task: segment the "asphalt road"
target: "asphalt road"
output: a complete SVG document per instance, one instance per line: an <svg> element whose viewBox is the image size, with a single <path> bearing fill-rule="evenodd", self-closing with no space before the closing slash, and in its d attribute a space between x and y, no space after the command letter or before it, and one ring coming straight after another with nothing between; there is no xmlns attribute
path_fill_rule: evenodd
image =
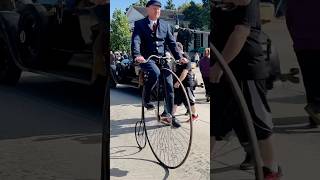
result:
<svg viewBox="0 0 320 180"><path fill-rule="evenodd" d="M17 87L0 86L0 179L7 180L68 180L97 180L100 176L101 150L102 114L102 110L103 96L98 95L92 88L86 86L63 81L30 73L24 73Z"/></svg>

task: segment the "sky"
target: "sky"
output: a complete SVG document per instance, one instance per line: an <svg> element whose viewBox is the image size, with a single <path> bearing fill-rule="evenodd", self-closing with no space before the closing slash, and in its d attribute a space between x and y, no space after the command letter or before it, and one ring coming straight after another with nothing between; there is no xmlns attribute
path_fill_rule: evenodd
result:
<svg viewBox="0 0 320 180"><path fill-rule="evenodd" d="M112 15L115 9L121 9L123 11L132 4L139 1L140 0L110 0L110 17L112 17ZM190 2L191 0L173 0L173 2L175 5L175 7L179 7L181 4ZM168 0L160 0L160 1L162 4L162 6L165 6L167 1ZM196 3L202 3L202 0L193 0Z"/></svg>

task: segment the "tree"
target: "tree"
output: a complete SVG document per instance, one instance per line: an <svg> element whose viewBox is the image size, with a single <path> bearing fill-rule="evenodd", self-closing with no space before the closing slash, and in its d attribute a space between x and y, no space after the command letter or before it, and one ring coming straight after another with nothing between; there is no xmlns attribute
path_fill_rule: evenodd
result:
<svg viewBox="0 0 320 180"><path fill-rule="evenodd" d="M137 6L142 6L142 7L146 6L147 2L147 0L140 0L132 5Z"/></svg>
<svg viewBox="0 0 320 180"><path fill-rule="evenodd" d="M118 9L116 9L113 14L112 20L110 26L111 24L111 38L110 36L111 42L111 50L114 51L124 51L129 52L130 50L130 36L131 38L130 28L127 16L120 10Z"/></svg>
<svg viewBox="0 0 320 180"><path fill-rule="evenodd" d="M167 6L166 4L165 9L172 10L176 9L175 8L175 3L174 5L173 0L168 0L167 2Z"/></svg>
<svg viewBox="0 0 320 180"><path fill-rule="evenodd" d="M184 9L183 13L185 16L185 20L190 21L189 28L194 29L203 29L204 26L202 18L202 13L203 7L201 5L194 3L196 2L191 1L190 4L190 6L185 9Z"/></svg>
<svg viewBox="0 0 320 180"><path fill-rule="evenodd" d="M190 7L190 3L184 3L182 4L178 7L178 11L183 12L188 8Z"/></svg>
<svg viewBox="0 0 320 180"><path fill-rule="evenodd" d="M190 22L189 27L189 28L194 29L200 29L202 30L209 29L210 21L211 21L210 14L210 1L208 0L202 0L202 4L197 4L193 1L189 2L191 3L184 4L178 8L184 14L185 18L184 20L185 20Z"/></svg>
<svg viewBox="0 0 320 180"><path fill-rule="evenodd" d="M203 8L202 14L203 18L202 19L204 27L204 29L210 29L210 25L212 20L210 17L210 13L211 11L210 6L211 8L210 3L210 1L208 0L202 0L202 10Z"/></svg>

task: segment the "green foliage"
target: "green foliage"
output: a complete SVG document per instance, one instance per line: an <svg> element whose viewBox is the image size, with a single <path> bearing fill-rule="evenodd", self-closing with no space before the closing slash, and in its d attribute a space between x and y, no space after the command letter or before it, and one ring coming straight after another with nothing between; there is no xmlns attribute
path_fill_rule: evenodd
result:
<svg viewBox="0 0 320 180"><path fill-rule="evenodd" d="M198 29L202 30L207 29L209 28L210 20L210 11L209 0L203 0L203 4L197 4L193 1L187 4L183 4L183 5L184 6L179 8L185 16L185 20L190 22L189 27L189 28L194 29Z"/></svg>
<svg viewBox="0 0 320 180"><path fill-rule="evenodd" d="M147 3L147 0L140 0L132 5L136 6L140 6L145 7Z"/></svg>
<svg viewBox="0 0 320 180"><path fill-rule="evenodd" d="M166 4L165 9L172 10L176 9L175 8L175 3L174 5L173 0L168 0L167 2L167 6Z"/></svg>
<svg viewBox="0 0 320 180"><path fill-rule="evenodd" d="M130 39L131 37L130 28L127 16L120 10L118 9L116 9L113 14L112 20L111 23L111 37L110 35L111 42L110 40L111 46L111 50L114 51L119 51L117 50L129 52L130 50Z"/></svg>

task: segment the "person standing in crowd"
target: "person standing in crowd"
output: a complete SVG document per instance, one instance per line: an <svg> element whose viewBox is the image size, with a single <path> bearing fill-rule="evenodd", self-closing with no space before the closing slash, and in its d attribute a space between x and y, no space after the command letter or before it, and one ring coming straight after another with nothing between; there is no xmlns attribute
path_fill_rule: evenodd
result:
<svg viewBox="0 0 320 180"><path fill-rule="evenodd" d="M235 76L239 84L247 104L253 120L255 130L261 151L261 157L264 165L263 170L265 180L279 180L282 175L281 169L276 161L274 150L274 145L272 137L273 131L272 115L266 97L266 82L265 80L268 76L268 71L261 44L259 40L261 30L259 6L260 0L226 0L235 6L231 8L221 6L214 6L210 13L213 20L213 28L211 32L211 41L214 45L221 53L224 59L229 65ZM241 116L237 103L233 97L232 91L224 75L219 64L214 59L210 68L210 82L212 82L211 93L211 147L213 152L215 140L220 140L228 134L233 129L248 155L251 155L251 147L249 144L249 138ZM247 163L247 157L243 163Z"/></svg>
<svg viewBox="0 0 320 180"><path fill-rule="evenodd" d="M210 101L209 88L209 79L210 63L210 48L206 48L204 54L203 58L200 60L199 65L200 71L202 75L202 77L205 87L206 95L206 99L208 103Z"/></svg>
<svg viewBox="0 0 320 180"><path fill-rule="evenodd" d="M194 56L194 62L198 65L200 58L199 53L197 51Z"/></svg>
<svg viewBox="0 0 320 180"><path fill-rule="evenodd" d="M293 41L293 45L294 49L301 71L303 78L304 85L306 93L307 104L305 107L306 112L309 114L309 126L313 128L317 127L320 122L320 87L319 83L320 71L319 72L320 64L320 21L316 19L320 14L318 9L320 5L320 1L315 0L309 1L290 0L288 1L281 1L280 5L282 4L286 4L286 9L285 13L286 17L286 21L289 32Z"/></svg>
<svg viewBox="0 0 320 180"><path fill-rule="evenodd" d="M195 102L195 98L192 86L192 82L193 80L191 72L192 71L191 62L192 61L188 61L188 63L184 64L176 64L175 67L175 72L182 84L185 88L190 104L191 108L191 115L192 121L193 121L197 120L199 116L196 111ZM187 107L188 107L187 100L186 100L184 92L182 91L181 84L174 77L174 105L172 115L174 116L176 112L178 105L179 107L182 103ZM177 42L177 45L178 49L184 58L189 59L190 59L188 55L183 51L183 45L179 42Z"/></svg>

